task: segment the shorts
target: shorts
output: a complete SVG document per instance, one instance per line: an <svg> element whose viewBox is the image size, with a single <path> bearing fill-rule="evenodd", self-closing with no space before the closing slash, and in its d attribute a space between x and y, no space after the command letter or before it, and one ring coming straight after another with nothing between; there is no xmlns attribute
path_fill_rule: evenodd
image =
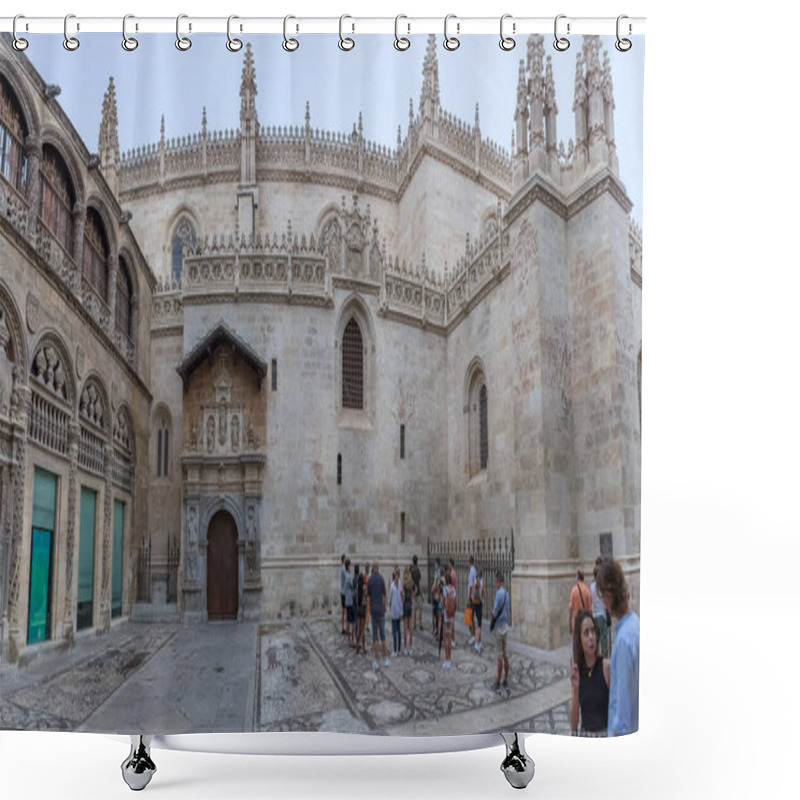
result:
<svg viewBox="0 0 800 800"><path fill-rule="evenodd" d="M378 635L380 632L380 641L385 642L385 613L371 614L372 636L373 643L378 642Z"/></svg>
<svg viewBox="0 0 800 800"><path fill-rule="evenodd" d="M341 608L346 608L345 595L343 594L340 595L341 599Z"/></svg>
<svg viewBox="0 0 800 800"><path fill-rule="evenodd" d="M444 621L443 633L445 637L448 637L452 640L454 637L454 627L455 623L453 619Z"/></svg>
<svg viewBox="0 0 800 800"><path fill-rule="evenodd" d="M405 603L403 609L403 617L410 619L412 616L412 612L413 608L411 603Z"/></svg>
<svg viewBox="0 0 800 800"><path fill-rule="evenodd" d="M473 617L475 621L477 628L482 628L482 613L483 603L481 602L473 603Z"/></svg>
<svg viewBox="0 0 800 800"><path fill-rule="evenodd" d="M414 606L415 613L417 610L421 611L423 603L423 599L421 593L418 593L414 598L413 604Z"/></svg>
<svg viewBox="0 0 800 800"><path fill-rule="evenodd" d="M355 622L355 613L354 608L351 604L350 606L346 606L347 617L347 621L351 624Z"/></svg>
<svg viewBox="0 0 800 800"><path fill-rule="evenodd" d="M495 636L497 644L499 650L498 655L498 660L508 660L507 639L508 626L502 625L502 633L499 627L495 629Z"/></svg>

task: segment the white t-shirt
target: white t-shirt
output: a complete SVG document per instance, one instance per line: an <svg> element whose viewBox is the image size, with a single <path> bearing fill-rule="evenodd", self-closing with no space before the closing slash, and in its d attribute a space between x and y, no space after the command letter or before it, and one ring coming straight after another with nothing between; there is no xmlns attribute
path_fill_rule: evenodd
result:
<svg viewBox="0 0 800 800"><path fill-rule="evenodd" d="M590 591L592 599L593 609L593 617L605 616L606 612L605 606L597 590L596 582L592 582L590 586Z"/></svg>

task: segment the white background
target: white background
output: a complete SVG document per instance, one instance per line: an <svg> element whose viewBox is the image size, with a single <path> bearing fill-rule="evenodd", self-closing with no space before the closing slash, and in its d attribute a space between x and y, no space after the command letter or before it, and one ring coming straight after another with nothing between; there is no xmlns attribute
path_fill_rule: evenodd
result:
<svg viewBox="0 0 800 800"><path fill-rule="evenodd" d="M792 742L797 743L797 623L789 613L797 608L798 523L795 518L798 424L795 384L797 329L797 127L790 113L796 103L798 13L786 4L763 2L750 7L682 2L625 4L571 0L568 4L507 2L503 7L461 0L453 3L408 1L391 7L350 0L342 7L298 0L268 6L242 1L230 8L204 2L73 3L56 0L30 1L3 13L47 14L238 15L423 15L499 16L503 13L586 16L647 15L645 78L644 321L641 710L639 734L617 741L585 741L545 735L527 740L538 770L528 794L540 798L740 798L792 796ZM146 793L155 798L368 797L506 797L511 791L498 770L502 749L411 757L279 758L154 752L159 771ZM109 798L130 796L118 772L127 747L100 736L2 732L0 736L0 784L4 798Z"/></svg>

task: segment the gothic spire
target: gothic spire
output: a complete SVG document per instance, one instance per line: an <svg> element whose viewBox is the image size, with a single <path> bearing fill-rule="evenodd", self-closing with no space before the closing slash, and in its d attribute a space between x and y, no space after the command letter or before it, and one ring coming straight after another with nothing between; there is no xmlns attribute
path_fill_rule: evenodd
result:
<svg viewBox="0 0 800 800"><path fill-rule="evenodd" d="M427 43L426 53L423 64L423 82L420 100L420 116L433 116L437 114L440 104L438 65L438 60L436 52L436 38L434 34L429 34Z"/></svg>
<svg viewBox="0 0 800 800"><path fill-rule="evenodd" d="M104 95L98 145L98 152L100 159L101 171L112 190L116 195L118 188L117 174L120 158L118 132L118 121L116 97L113 77L110 77L107 91Z"/></svg>
<svg viewBox="0 0 800 800"><path fill-rule="evenodd" d="M245 49L245 55L240 92L241 102L241 109L240 116L242 131L244 131L248 122L253 124L253 130L257 130L258 122L256 108L256 100L257 90L254 64L251 45L248 43Z"/></svg>

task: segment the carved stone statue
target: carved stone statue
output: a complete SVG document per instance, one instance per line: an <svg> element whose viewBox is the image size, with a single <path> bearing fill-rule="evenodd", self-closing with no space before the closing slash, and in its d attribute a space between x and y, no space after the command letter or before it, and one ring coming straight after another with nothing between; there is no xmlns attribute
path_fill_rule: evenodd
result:
<svg viewBox="0 0 800 800"><path fill-rule="evenodd" d="M198 449L198 438L199 434L197 420L194 416L191 421L190 442L190 450L195 451Z"/></svg>
<svg viewBox="0 0 800 800"><path fill-rule="evenodd" d="M240 431L239 433L240 424L238 415L233 415L231 422L231 445L233 452L238 452L239 448L239 439Z"/></svg>
<svg viewBox="0 0 800 800"><path fill-rule="evenodd" d="M213 416L208 416L206 424L206 440L207 450L209 453L213 452L215 443L215 422Z"/></svg>
<svg viewBox="0 0 800 800"><path fill-rule="evenodd" d="M221 447L225 447L227 439L227 406L223 403L219 410L219 442Z"/></svg>
<svg viewBox="0 0 800 800"><path fill-rule="evenodd" d="M13 387L13 373L14 365L8 356L7 351L8 343L10 339L10 335L5 323L3 312L0 309L0 415L5 416L9 415L10 409L11 398Z"/></svg>

